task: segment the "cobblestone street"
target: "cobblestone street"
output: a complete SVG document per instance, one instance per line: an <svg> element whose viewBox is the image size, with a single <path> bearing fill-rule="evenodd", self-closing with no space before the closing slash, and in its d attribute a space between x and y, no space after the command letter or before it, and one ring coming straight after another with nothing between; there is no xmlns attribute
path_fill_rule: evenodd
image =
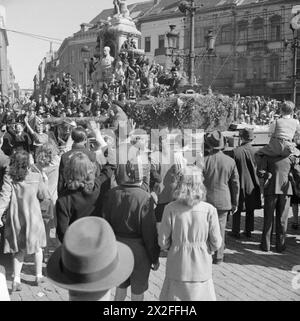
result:
<svg viewBox="0 0 300 321"><path fill-rule="evenodd" d="M287 239L287 250L281 254L272 251L266 253L259 250L259 245L263 220L262 215L262 211L256 211L255 231L251 240L241 237L240 241L227 236L226 241L225 261L222 265L213 265L213 277L218 301L285 301L300 301L300 289L297 290L292 288L292 279L296 276L292 272L293 266L300 264L300 231L295 231L291 229L289 224ZM22 278L23 288L21 292L16 292L11 295L11 300L16 301L63 301L68 300L68 292L55 286L47 280L41 287L32 286L34 279L35 267L34 269L33 257L28 256L24 265ZM159 270L155 272L151 272L149 288L145 295L146 301L156 301L158 300L164 277L166 260L164 257L160 259L161 264ZM6 273L9 291L11 290L11 280L12 268L8 262L8 258L5 258ZM56 240L52 238L51 243L50 252L52 252L56 244ZM227 226L228 232L232 223L230 219Z"/></svg>

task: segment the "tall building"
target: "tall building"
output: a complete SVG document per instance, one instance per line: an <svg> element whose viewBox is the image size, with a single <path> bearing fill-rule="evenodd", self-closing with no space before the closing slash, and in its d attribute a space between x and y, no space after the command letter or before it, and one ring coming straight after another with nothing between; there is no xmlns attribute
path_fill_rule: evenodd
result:
<svg viewBox="0 0 300 321"><path fill-rule="evenodd" d="M168 33L170 24L176 26L179 35L179 39L177 45L177 50L183 50L185 45L184 41L185 33L186 19L178 9L179 1L169 0L161 0L159 1L155 1L153 6L146 14L139 18L138 24L142 33L141 46L150 62L156 62L168 68L172 63L172 58L168 57L168 43L166 34Z"/></svg>
<svg viewBox="0 0 300 321"><path fill-rule="evenodd" d="M228 94L255 95L270 96L280 99L291 99L292 94L293 54L291 48L285 48L284 39L292 39L293 35L289 25L292 17L292 8L299 4L299 0L195 0L195 4L199 7L196 12L195 19L195 49L196 53L195 66L195 74L199 83L206 89L211 86L213 90ZM142 46L150 59L166 64L167 60L166 53L168 25L174 24L179 33L179 44L178 49L183 49L180 53L188 54L189 50L190 32L191 34L189 15L185 16L177 9L180 1L162 0L138 20L143 37ZM216 38L215 49L215 57L207 55L207 46L206 37L211 29ZM300 49L297 60L300 75ZM300 84L298 84L298 100L300 103ZM184 65L187 72L188 59L185 59Z"/></svg>
<svg viewBox="0 0 300 321"><path fill-rule="evenodd" d="M50 52L49 51L39 64L37 73L36 74L33 79L34 84L34 88L33 93L35 98L37 99L38 95L40 95L40 93L43 97L45 94L49 95L50 85L50 81L52 80L56 80L56 79L59 75L58 66L57 68L58 62L58 58L57 52L53 51L51 46Z"/></svg>
<svg viewBox="0 0 300 321"><path fill-rule="evenodd" d="M0 91L1 91L3 95L8 96L8 84L9 68L7 58L7 48L9 44L6 29L5 31L6 21L6 11L4 6L0 6Z"/></svg>

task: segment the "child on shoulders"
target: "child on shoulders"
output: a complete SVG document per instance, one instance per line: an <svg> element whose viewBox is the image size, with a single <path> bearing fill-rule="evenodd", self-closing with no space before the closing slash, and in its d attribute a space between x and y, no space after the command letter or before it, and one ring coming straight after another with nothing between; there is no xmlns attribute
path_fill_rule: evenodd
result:
<svg viewBox="0 0 300 321"><path fill-rule="evenodd" d="M281 117L272 124L270 130L272 134L269 144L265 146L257 152L258 156L266 156L275 157L295 155L298 156L300 155L300 151L296 147L296 145L293 141L295 134L300 134L300 124L298 120L293 118L293 114L295 106L293 102L289 101L282 102L281 111Z"/></svg>

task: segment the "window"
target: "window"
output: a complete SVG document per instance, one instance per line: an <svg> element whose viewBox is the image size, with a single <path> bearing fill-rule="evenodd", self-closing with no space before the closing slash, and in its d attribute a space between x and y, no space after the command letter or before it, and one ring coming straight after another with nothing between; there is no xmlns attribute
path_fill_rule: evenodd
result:
<svg viewBox="0 0 300 321"><path fill-rule="evenodd" d="M163 35L159 35L158 44L158 48L164 48L165 46L165 36Z"/></svg>
<svg viewBox="0 0 300 321"><path fill-rule="evenodd" d="M245 58L239 58L237 62L237 81L242 82L246 80L247 78L247 59Z"/></svg>
<svg viewBox="0 0 300 321"><path fill-rule="evenodd" d="M271 41L280 41L281 39L281 17L279 16L274 16L270 18L270 37Z"/></svg>
<svg viewBox="0 0 300 321"><path fill-rule="evenodd" d="M220 39L220 43L230 43L232 40L232 29L231 25L226 25L228 26L223 26L221 30Z"/></svg>
<svg viewBox="0 0 300 321"><path fill-rule="evenodd" d="M262 79L263 71L263 59L259 57L253 59L253 79Z"/></svg>
<svg viewBox="0 0 300 321"><path fill-rule="evenodd" d="M237 37L237 41L240 42L242 42L247 41L248 33L248 22L246 21L242 21L238 23Z"/></svg>
<svg viewBox="0 0 300 321"><path fill-rule="evenodd" d="M264 38L264 22L263 18L258 18L253 21L253 40L263 40Z"/></svg>
<svg viewBox="0 0 300 321"><path fill-rule="evenodd" d="M274 80L274 81L279 79L280 62L279 57L272 57L270 60L270 80Z"/></svg>
<svg viewBox="0 0 300 321"><path fill-rule="evenodd" d="M151 37L145 37L145 52L150 52L151 50Z"/></svg>
<svg viewBox="0 0 300 321"><path fill-rule="evenodd" d="M231 59L227 57L220 57L219 63L220 73L218 77L219 78L226 78L231 77L232 73Z"/></svg>
<svg viewBox="0 0 300 321"><path fill-rule="evenodd" d="M202 29L200 28L195 28L195 47L197 48L201 47L201 44L203 43L202 36L203 38L202 33Z"/></svg>
<svg viewBox="0 0 300 321"><path fill-rule="evenodd" d="M84 82L84 76L83 72L79 72L79 84L83 84Z"/></svg>
<svg viewBox="0 0 300 321"><path fill-rule="evenodd" d="M75 60L75 51L73 50L71 50L70 57L70 64L74 64Z"/></svg>

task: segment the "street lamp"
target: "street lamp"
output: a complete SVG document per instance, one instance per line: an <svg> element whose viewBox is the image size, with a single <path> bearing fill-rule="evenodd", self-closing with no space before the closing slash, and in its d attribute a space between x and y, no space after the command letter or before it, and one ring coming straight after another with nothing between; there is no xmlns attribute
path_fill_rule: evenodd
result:
<svg viewBox="0 0 300 321"><path fill-rule="evenodd" d="M168 27L170 27L170 31L166 34L168 41L168 48L172 49L176 49L178 46L179 33L175 31L176 25L173 24Z"/></svg>
<svg viewBox="0 0 300 321"><path fill-rule="evenodd" d="M85 95L87 94L88 78L88 67L90 55L90 50L88 46L85 46L81 48L81 55L83 59L84 67L84 91Z"/></svg>
<svg viewBox="0 0 300 321"><path fill-rule="evenodd" d="M213 52L215 48L215 43L216 39L214 34L213 31L214 30L209 30L207 36L205 37L206 39L207 50L208 54L214 53Z"/></svg>
<svg viewBox="0 0 300 321"><path fill-rule="evenodd" d="M197 9L203 7L203 3L199 6L195 6L195 0L188 1L181 1L178 7L180 11L186 15L190 15L190 32L189 53L188 55L176 53L175 50L178 46L179 33L175 31L175 25L170 25L170 31L166 35L168 39L168 46L172 53L165 54L168 56L177 57L185 58L187 55L189 58L189 73L188 71L190 85L194 87L195 81L195 60L196 56L203 57L205 56L210 57L215 57L215 36L213 30L209 30L207 36L205 37L206 41L206 45L207 49L205 53L201 55L195 55L195 13Z"/></svg>
<svg viewBox="0 0 300 321"><path fill-rule="evenodd" d="M171 52L170 54L169 52L165 55L173 57L172 58L172 62L174 63L174 56L177 56L176 60L178 61L177 64L180 64L179 59L179 55L177 55L175 54L175 50L178 48L179 34L176 30L175 32L176 25L173 24L169 26L170 28L170 30L166 35L168 42L168 51L172 51Z"/></svg>
<svg viewBox="0 0 300 321"><path fill-rule="evenodd" d="M293 101L296 106L297 88L297 64L298 52L298 48L300 48L300 40L298 37L298 32L300 29L300 11L298 11L296 15L292 18L290 25L290 27L293 33L293 38L294 39L290 40L285 39L284 42L285 50L290 45L293 52L293 75L291 76L293 85L292 96Z"/></svg>
<svg viewBox="0 0 300 321"><path fill-rule="evenodd" d="M191 86L195 85L194 84L195 64L195 45L194 41L195 35L195 13L197 8L195 5L195 0L190 0L190 3L186 1L181 1L178 7L180 11L186 15L189 14L190 18L190 39L189 58L189 81Z"/></svg>

